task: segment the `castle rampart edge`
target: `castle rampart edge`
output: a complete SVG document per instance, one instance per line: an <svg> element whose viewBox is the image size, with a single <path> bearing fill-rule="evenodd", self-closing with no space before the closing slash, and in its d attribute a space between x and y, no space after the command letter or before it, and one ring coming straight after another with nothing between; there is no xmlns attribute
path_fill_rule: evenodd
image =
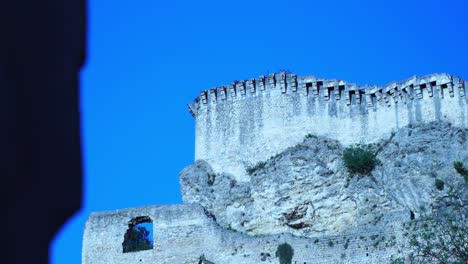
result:
<svg viewBox="0 0 468 264"><path fill-rule="evenodd" d="M447 121L458 126L468 126L468 100L466 96L464 81L458 77L443 73L433 74L420 77L414 76L400 82L392 82L383 86L361 86L341 80L319 78L312 76L301 76L283 72L248 80L238 81L228 85L203 91L188 107L195 120L195 160L206 160L216 172L227 172L233 174L237 180L250 181L245 168L266 159L301 141L305 135L311 133L335 139L346 145L357 143L372 143L387 137L400 127L418 122Z"/></svg>
<svg viewBox="0 0 468 264"><path fill-rule="evenodd" d="M360 104L362 95L364 95L368 98L367 103L367 107L373 107L372 97L377 97L379 101L383 98L386 103L389 102L388 97L391 97L395 103L402 99L413 99L415 95L417 98L422 99L424 89L428 90L428 94L431 98L435 89L443 96L445 91L450 97L454 97L454 89L458 89L461 97L465 97L465 88L464 81L458 77L443 73L433 74L420 77L414 76L400 82L393 81L383 86L361 86L341 80L317 78L313 76L307 76L299 77L295 74L286 74L284 71L277 74L271 74L267 76L260 76L255 79L236 81L230 84L219 87L201 91L199 96L192 103L188 104L190 113L196 118L196 114L198 109L210 104L215 104L246 97L249 91L251 96L256 96L269 90L280 89L282 94L293 92L298 92L306 96L311 96L318 97L322 92L326 103L329 99L331 93L334 93L336 100L340 100L344 97L347 102L347 106L351 104L350 98L353 93L358 99L354 102Z"/></svg>

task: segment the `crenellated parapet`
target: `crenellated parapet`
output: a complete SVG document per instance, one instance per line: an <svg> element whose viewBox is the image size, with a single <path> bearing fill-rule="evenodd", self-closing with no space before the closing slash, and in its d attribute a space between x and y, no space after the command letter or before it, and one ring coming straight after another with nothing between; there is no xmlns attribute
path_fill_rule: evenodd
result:
<svg viewBox="0 0 468 264"><path fill-rule="evenodd" d="M285 94L298 93L304 96L320 98L324 102L329 102L331 97L335 100L344 100L346 105L359 104L365 103L366 107L388 107L393 104L400 103L406 104L408 100L421 99L425 96L433 97L435 93L441 98L454 96L454 90L458 90L460 97L465 97L465 88L464 83L460 78L445 74L433 74L421 77L414 76L400 82L392 82L384 86L361 86L341 80L326 79L318 78L311 76L300 76L283 72L271 74L267 76L260 76L255 79L236 81L231 84L202 91L195 101L189 104L189 110L195 118L199 109L215 104L222 104L231 101L236 101L248 98L260 96L275 91L280 94Z"/></svg>
<svg viewBox="0 0 468 264"><path fill-rule="evenodd" d="M247 167L267 159L289 147L299 143L309 133L328 137L339 141L345 145L357 143L367 144L386 138L401 127L419 122L444 121L463 127L468 126L468 101L465 84L460 78L446 74L433 74L421 77L413 76L401 82L394 81L383 86L359 85L340 80L318 78L313 76L300 76L283 72L241 81L237 81L231 84L203 91L195 101L189 105L189 110L195 118L195 159L207 160L217 172L225 171L234 174L237 180L248 181L249 177L246 172Z"/></svg>

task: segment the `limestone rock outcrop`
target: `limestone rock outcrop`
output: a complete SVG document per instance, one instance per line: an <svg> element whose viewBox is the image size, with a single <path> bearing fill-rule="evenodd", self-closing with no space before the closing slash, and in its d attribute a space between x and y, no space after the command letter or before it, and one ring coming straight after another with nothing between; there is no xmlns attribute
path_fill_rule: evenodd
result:
<svg viewBox="0 0 468 264"><path fill-rule="evenodd" d="M181 190L184 203L198 203L214 216L220 225L251 235L285 233L308 237L340 234L377 224L384 214L394 211L406 209L416 218L430 212L431 206L436 197L446 194L451 187L466 188L466 183L453 167L453 163L456 159L468 164L468 129L455 127L446 122L430 122L401 128L388 139L369 145L370 149L376 153L379 163L369 175L354 175L348 172L342 160L343 146L337 141L325 137L310 135L306 137L302 143L287 149L265 161L246 169L250 174L250 182L239 182L227 171L215 174L207 162L200 159L180 173ZM438 190L435 186L435 179L441 179L445 184L444 190Z"/></svg>

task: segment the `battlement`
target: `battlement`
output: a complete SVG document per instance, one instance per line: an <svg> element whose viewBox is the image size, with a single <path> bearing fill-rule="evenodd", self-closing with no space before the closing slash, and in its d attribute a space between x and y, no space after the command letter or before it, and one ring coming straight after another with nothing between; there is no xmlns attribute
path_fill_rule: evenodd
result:
<svg viewBox="0 0 468 264"><path fill-rule="evenodd" d="M263 161L287 148L300 142L306 134L312 133L338 140L345 145L356 143L371 143L388 136L398 128L412 123L445 120L462 127L468 125L468 107L464 81L457 77L446 74L433 74L421 77L414 76L400 82L392 82L384 86L361 86L341 80L332 80L319 78L312 76L302 76L282 72L243 81L237 81L229 85L202 91L195 101L188 104L190 113L195 117L196 125L195 160L202 159L208 161L216 172L231 172L238 180L249 181L245 168L258 162Z"/></svg>
<svg viewBox="0 0 468 264"><path fill-rule="evenodd" d="M344 144L377 142L401 127L418 122L447 121L458 127L468 127L468 102L464 83L460 78L444 74L434 74L422 77L413 77L401 82L392 82L384 86L360 86L339 80L318 79L312 76L300 77L293 74L279 73L239 82L202 92L189 108L196 122L195 159L205 159L215 172L224 172L232 175L216 175L216 187L227 192L220 195L212 187L209 191L218 199L237 197L235 203L227 203L220 207L231 220L239 213L255 212L247 207L263 208L269 204L245 205L245 198L254 199L271 192L280 200L287 199L288 206L294 204L294 210L278 210L276 216L300 215L309 219L322 217L333 220L329 224L342 223L334 227L339 233L325 234L317 227L318 236L297 236L266 226L268 233L244 233L234 231L232 220L228 228L219 225L223 217L199 204L187 203L178 205L150 206L105 212L92 213L86 223L83 239L82 264L161 263L279 263L275 253L284 242L294 249L294 263L389 263L392 257L408 253L407 238L403 224L419 220L413 206L396 206L373 196L393 196L394 201L406 199L406 194L400 193L403 182L392 185L399 191L392 194L391 188L366 194L360 191L374 189L367 183L358 183L350 192L359 196L334 196L343 188L332 184L327 196L323 196L324 186L330 186L329 182L319 182L315 187L319 197L323 204L305 195L301 190L310 190L309 185L302 189L288 188L286 182L295 181L298 177L290 177L276 187L269 183L261 189L240 188L240 182L250 182L246 168L301 142L310 133L337 140ZM152 231L152 247L136 251L127 251L125 247L128 231L140 223L150 224ZM204 184L191 186L197 193L198 198L209 192L199 192L198 186L210 186L211 170L204 171L202 178L195 169L188 174L191 180ZM342 221L337 221L335 215L309 207L311 205L341 212ZM284 187L303 196L299 200L283 193L281 197L277 190ZM276 180L284 175L282 171L278 176L273 173L269 179L259 178L249 185ZM298 168L304 178L310 177L307 170L284 163L290 172ZM356 199L365 200L366 207L357 207ZM338 200L351 202L341 207L335 207ZM323 175L306 180L315 183ZM318 151L305 157L324 155ZM408 133L406 143L415 139ZM349 221L364 218L355 225ZM340 182L344 181L343 174L337 174ZM344 210L348 205L359 210ZM249 196L241 195L246 189L250 192ZM410 187L407 193L414 193L416 189ZM391 141L395 144L401 132ZM274 200L268 194L262 198ZM419 160L419 155L408 161ZM265 222L265 218L257 217L261 222ZM230 190L222 189L229 184ZM429 180L432 187L433 174ZM438 130L441 134L450 132ZM322 164L328 161L318 159Z"/></svg>
<svg viewBox="0 0 468 264"><path fill-rule="evenodd" d="M195 117L200 109L209 105L216 104L220 104L231 101L232 102L246 98L260 96L266 93L271 93L277 90L280 94L298 93L304 96L321 97L324 102L328 102L332 96L336 100L345 100L347 105L364 103L367 107L371 108L378 105L385 106L402 101L411 100L415 98L423 99L423 93L432 98L434 91L439 94L442 99L445 95L453 97L455 94L454 90L457 89L461 97L465 96L464 82L460 78L451 76L447 74L433 74L421 77L413 76L401 82L391 82L384 86L361 86L341 80L327 79L317 78L313 76L298 77L297 75L281 72L271 74L267 76L260 76L256 79L236 81L231 84L202 91L193 103L188 104L190 113Z"/></svg>

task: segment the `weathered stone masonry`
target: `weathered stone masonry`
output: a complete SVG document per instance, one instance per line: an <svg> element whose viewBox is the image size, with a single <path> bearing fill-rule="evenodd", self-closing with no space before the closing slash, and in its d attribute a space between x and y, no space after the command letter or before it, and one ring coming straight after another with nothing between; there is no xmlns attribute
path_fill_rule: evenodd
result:
<svg viewBox="0 0 468 264"><path fill-rule="evenodd" d="M293 263L319 264L324 263L389 263L391 256L400 254L394 244L404 239L401 229L401 220L409 220L409 212L403 211L386 215L379 225L367 230L361 230L340 236L334 236L311 238L293 236L289 234L273 235L251 236L219 227L200 205L192 204L166 206L152 206L105 212L93 213L89 218L86 224L83 243L83 264L131 264L135 263L190 264L197 264L200 256L204 255L206 259L215 263L228 264L232 263L241 264L278 263L275 252L279 244L287 242L294 248ZM122 243L128 223L132 219L141 216L148 216L154 222L154 248L150 250L122 253Z"/></svg>
<svg viewBox="0 0 468 264"><path fill-rule="evenodd" d="M218 172L229 173L248 186L250 179L245 173L245 167L264 160L302 141L307 133L311 133L336 139L345 144L375 142L389 137L391 132L409 124L439 120L449 121L455 126L468 128L468 100L464 83L460 78L444 74L435 74L419 78L414 77L399 83L394 82L382 87L362 87L342 81L321 79L309 76L301 77L292 74L280 73L256 79L238 82L231 85L203 92L189 107L196 120L196 138L195 159L204 159ZM190 264L200 263L201 255L213 264L241 264L280 263L274 255L279 244L288 243L294 249L293 264L335 263L389 263L392 256L401 256L407 248L402 245L406 240L402 226L406 222L413 220L415 214L406 207L389 207L374 224L355 226L335 235L307 236L297 236L287 233L277 234L269 233L250 235L219 225L220 221L199 204L186 203L178 205L152 206L94 213L89 216L84 230L82 256L82 264L100 264L165 263ZM124 253L122 245L127 228L139 218L153 223L153 249ZM366 189L373 187L364 180L362 187L356 186L357 198L368 198ZM316 204L340 210L330 198ZM402 200L406 199L406 193L395 193ZM415 171L423 179L426 172ZM385 195L392 195L391 188L387 188ZM439 132L451 129L439 126ZM463 133L467 130L459 129L453 133ZM422 185L425 181L415 181L415 185ZM407 199L414 199L409 190ZM309 172L301 172L310 179ZM421 167L416 166L408 169L413 170ZM320 187L319 197L324 190ZM464 155L462 151L454 156ZM406 180L400 184L409 184Z"/></svg>
<svg viewBox="0 0 468 264"><path fill-rule="evenodd" d="M189 104L189 109L196 121L195 160L202 159L208 161L216 172L230 172L240 181L250 181L244 169L258 162L263 161L287 148L300 142L306 134L311 133L335 139L346 145L356 143L372 143L389 136L392 131L409 124L439 120L449 121L456 126L468 126L468 103L464 83L460 78L444 74L434 74L422 77L412 77L402 82L393 82L381 87L377 86L367 86L363 87L343 81L322 79L311 76L301 77L283 72L245 81L239 81L229 85L201 92L200 96L193 103Z"/></svg>

